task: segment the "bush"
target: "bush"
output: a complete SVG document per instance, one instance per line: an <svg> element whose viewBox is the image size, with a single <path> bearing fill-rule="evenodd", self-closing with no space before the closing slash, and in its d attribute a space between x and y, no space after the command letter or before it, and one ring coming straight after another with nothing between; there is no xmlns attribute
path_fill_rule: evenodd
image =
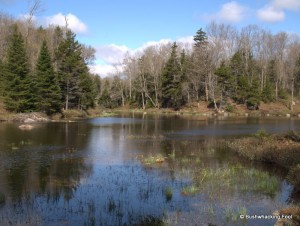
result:
<svg viewBox="0 0 300 226"><path fill-rule="evenodd" d="M258 110L259 108L260 101L257 99L253 97L252 97L248 99L246 105L247 103L247 108L250 110Z"/></svg>
<svg viewBox="0 0 300 226"><path fill-rule="evenodd" d="M254 137L261 138L267 137L270 135L264 130L266 129L259 129L254 135Z"/></svg>
<svg viewBox="0 0 300 226"><path fill-rule="evenodd" d="M234 110L234 106L229 104L225 107L225 110L230 113L232 113Z"/></svg>
<svg viewBox="0 0 300 226"><path fill-rule="evenodd" d="M278 92L278 96L280 99L287 100L288 98L288 94L286 90L282 89L281 88Z"/></svg>

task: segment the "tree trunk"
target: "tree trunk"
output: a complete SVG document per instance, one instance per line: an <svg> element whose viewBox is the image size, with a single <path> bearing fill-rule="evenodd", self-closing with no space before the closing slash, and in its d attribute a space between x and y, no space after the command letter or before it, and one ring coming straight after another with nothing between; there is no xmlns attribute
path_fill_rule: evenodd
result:
<svg viewBox="0 0 300 226"><path fill-rule="evenodd" d="M144 96L144 92L142 92L142 108L145 109L145 101L144 98L145 100Z"/></svg>
<svg viewBox="0 0 300 226"><path fill-rule="evenodd" d="M69 106L69 79L67 82L67 87L66 100L65 110L68 110Z"/></svg>

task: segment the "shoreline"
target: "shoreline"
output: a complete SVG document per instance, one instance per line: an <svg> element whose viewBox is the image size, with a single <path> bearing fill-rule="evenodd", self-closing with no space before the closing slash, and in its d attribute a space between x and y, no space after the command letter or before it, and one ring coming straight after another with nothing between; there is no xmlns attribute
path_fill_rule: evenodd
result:
<svg viewBox="0 0 300 226"><path fill-rule="evenodd" d="M76 110L70 110L63 113L60 113L49 116L41 112L23 113L0 113L0 122L22 122L26 123L47 122L53 122L85 119L101 117L106 117L116 115L123 113L138 114L149 114L168 115L191 116L207 117L209 118L213 117L228 118L242 117L243 118L251 117L256 118L300 118L300 113L290 113L284 114L276 112L267 114L259 112L241 113L236 113L220 112L218 113L214 111L205 112L191 111L175 111L171 109L119 109L105 109L107 110L91 109L92 113L88 111Z"/></svg>

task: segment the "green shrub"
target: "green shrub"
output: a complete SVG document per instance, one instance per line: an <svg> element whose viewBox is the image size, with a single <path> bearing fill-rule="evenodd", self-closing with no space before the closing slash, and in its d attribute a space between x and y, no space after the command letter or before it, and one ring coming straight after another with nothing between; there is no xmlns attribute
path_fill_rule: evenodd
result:
<svg viewBox="0 0 300 226"><path fill-rule="evenodd" d="M254 97L252 97L248 99L246 104L248 109L251 110L258 110L259 108L260 100Z"/></svg>
<svg viewBox="0 0 300 226"><path fill-rule="evenodd" d="M269 136L269 134L264 130L266 129L259 129L254 135L254 137L261 138L265 138Z"/></svg>
<svg viewBox="0 0 300 226"><path fill-rule="evenodd" d="M230 104L228 104L225 109L227 112L232 113L234 110L234 106Z"/></svg>
<svg viewBox="0 0 300 226"><path fill-rule="evenodd" d="M286 90L282 89L281 88L278 92L278 96L280 99L287 100L288 98L288 94Z"/></svg>

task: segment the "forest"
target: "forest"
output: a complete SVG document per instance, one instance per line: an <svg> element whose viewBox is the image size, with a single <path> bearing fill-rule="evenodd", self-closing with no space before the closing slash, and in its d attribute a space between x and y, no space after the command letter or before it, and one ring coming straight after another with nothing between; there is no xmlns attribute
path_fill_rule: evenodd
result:
<svg viewBox="0 0 300 226"><path fill-rule="evenodd" d="M232 26L213 22L195 32L193 46L178 42L153 45L133 54L127 53L122 63L122 70L118 70L109 76L103 78L90 72L89 67L95 59L95 48L79 43L74 32L69 29L67 19L65 27L51 26L45 28L41 26L35 26L30 17L25 20L18 20L1 12L0 20L0 100L7 111L18 112L44 112L50 115L65 110L74 109L85 110L98 107L107 108L127 107L134 108L167 108L178 110L185 106L205 102L207 106L217 110L232 111L232 103L244 105L251 110L258 110L261 102L268 103L272 102L285 101L292 111L300 92L300 39L298 35L285 32L273 33L256 25L251 25L238 29Z"/></svg>

